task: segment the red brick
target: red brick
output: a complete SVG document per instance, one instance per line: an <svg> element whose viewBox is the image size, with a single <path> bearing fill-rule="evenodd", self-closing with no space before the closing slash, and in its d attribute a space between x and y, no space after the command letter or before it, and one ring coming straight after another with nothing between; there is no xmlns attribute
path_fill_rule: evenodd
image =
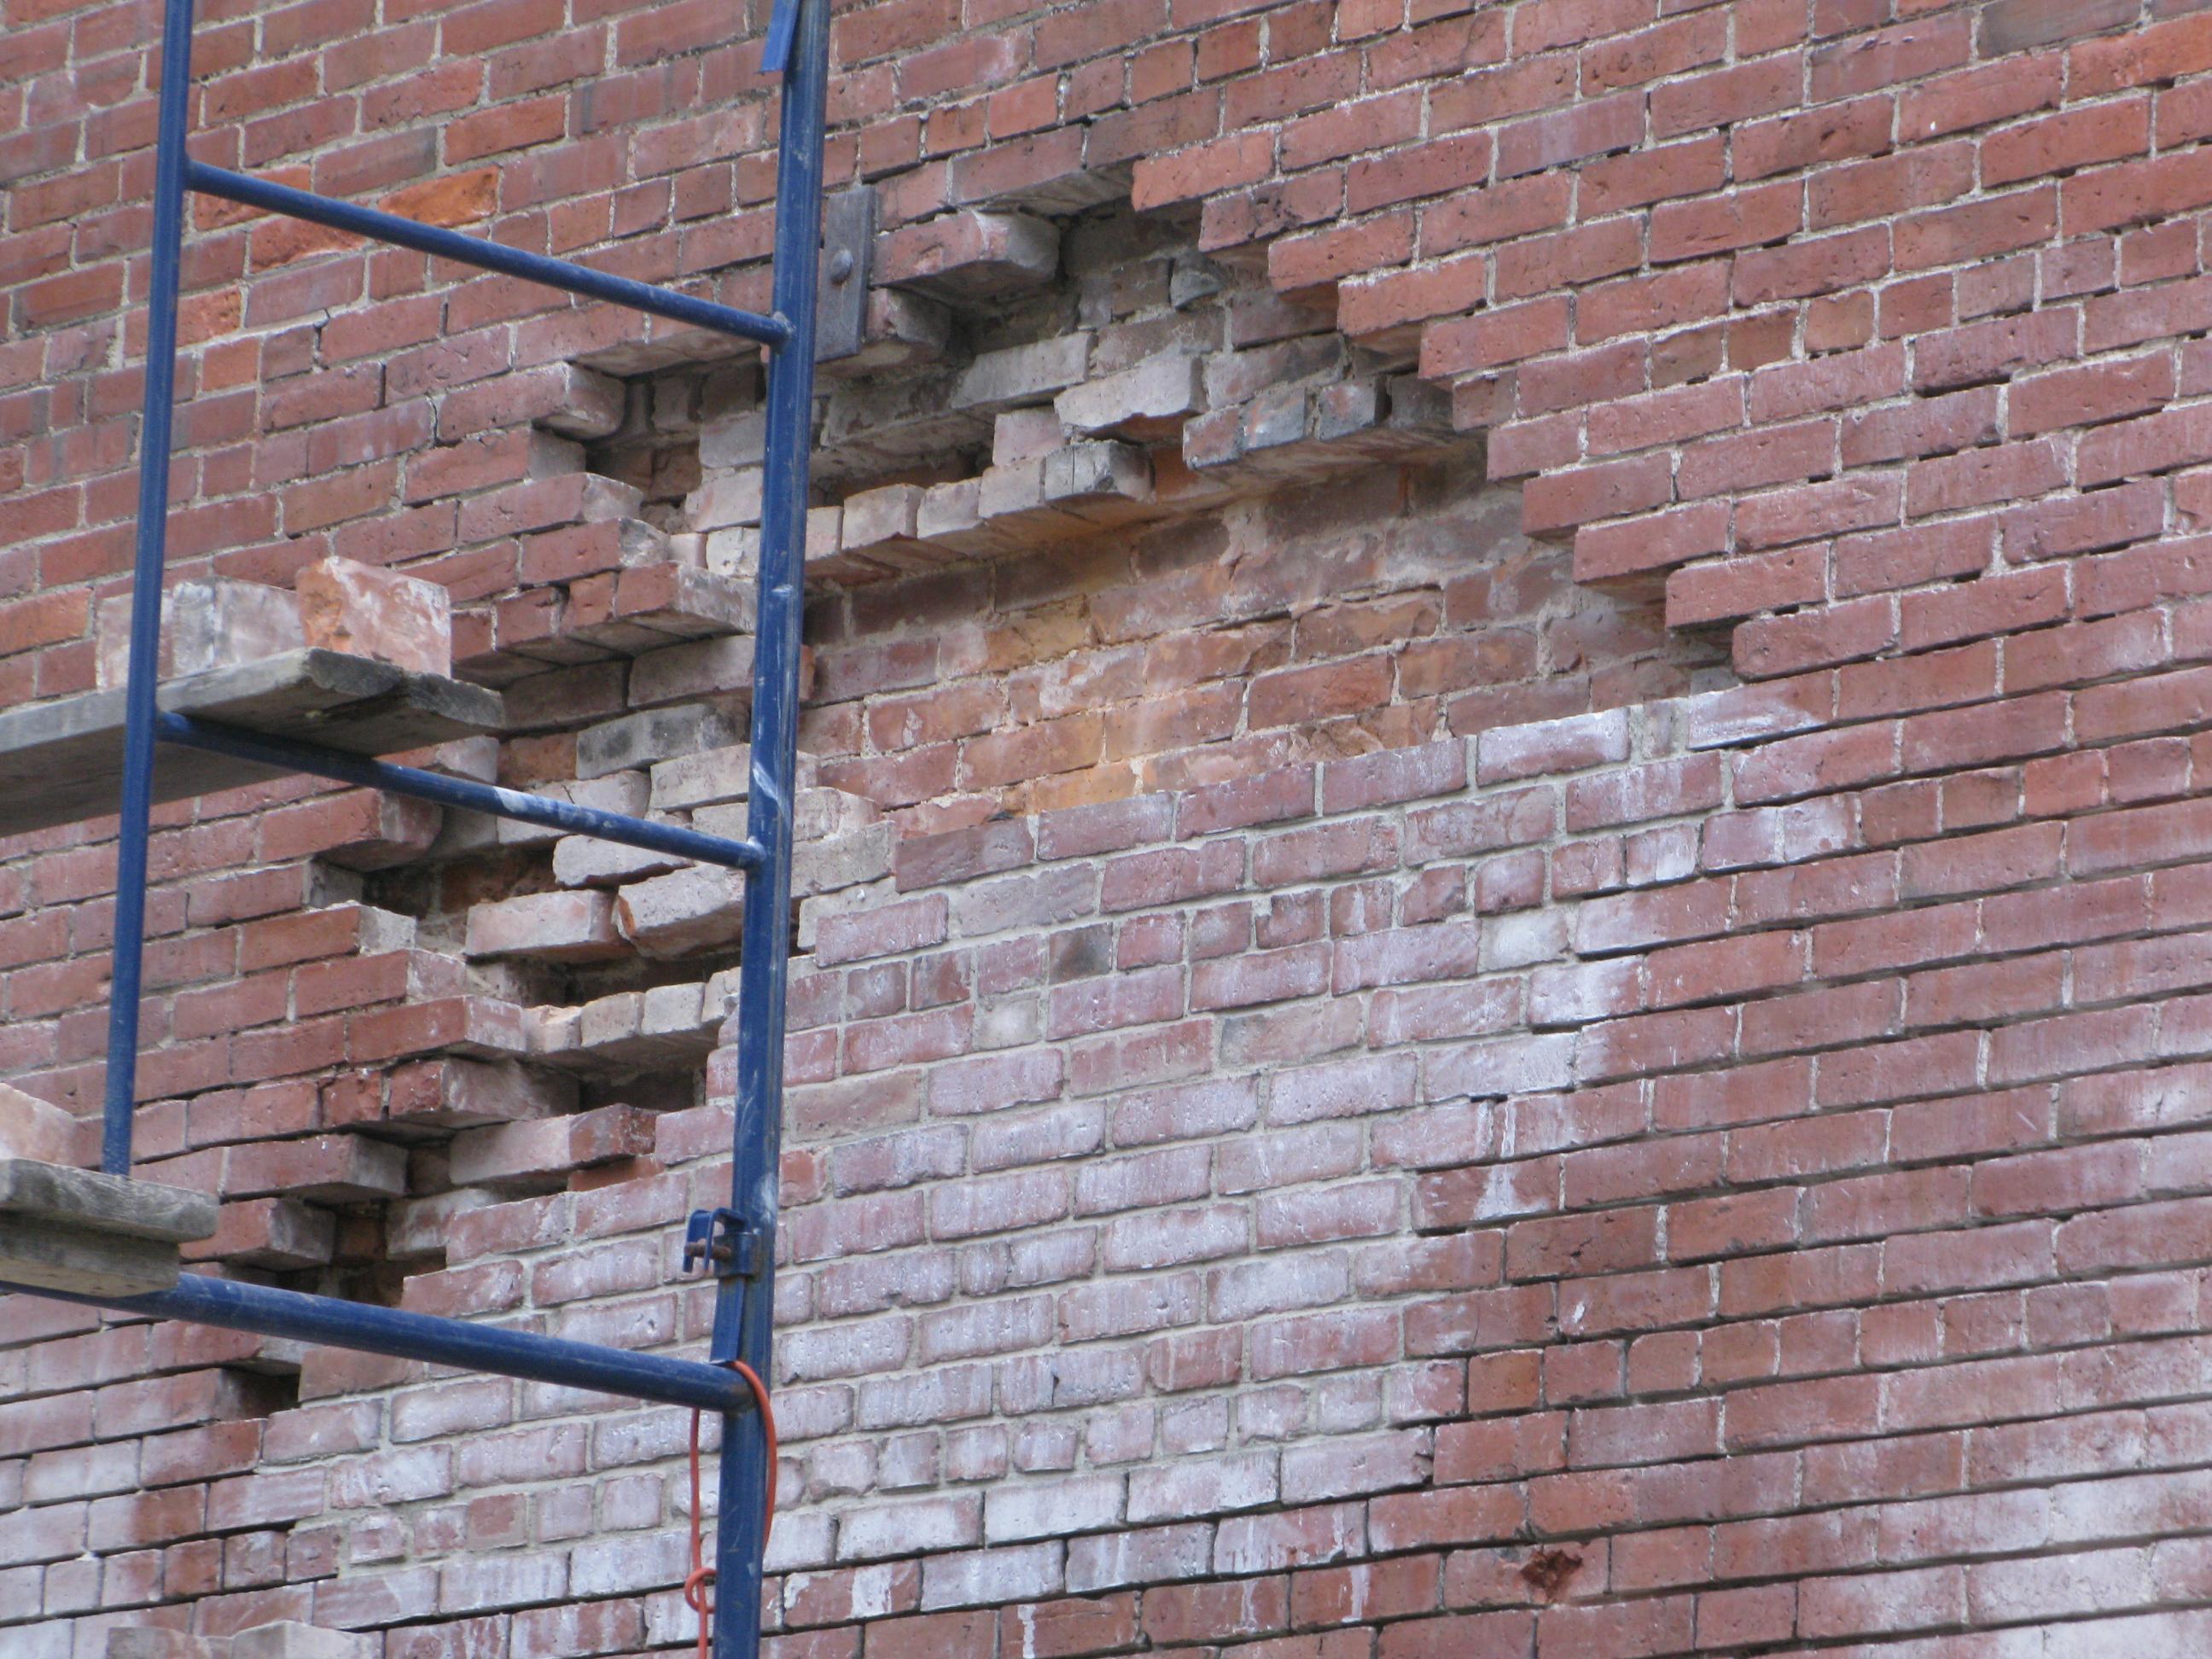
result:
<svg viewBox="0 0 2212 1659"><path fill-rule="evenodd" d="M1523 526L1533 535L1557 532L1598 519L1618 517L1660 505L1673 498L1672 471L1665 457L1657 456L1607 463L1553 474L1531 481L1523 491Z"/></svg>

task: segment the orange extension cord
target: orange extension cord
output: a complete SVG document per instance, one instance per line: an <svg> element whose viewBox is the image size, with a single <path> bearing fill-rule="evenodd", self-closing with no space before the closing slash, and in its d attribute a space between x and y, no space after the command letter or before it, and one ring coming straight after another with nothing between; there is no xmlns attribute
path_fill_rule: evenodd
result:
<svg viewBox="0 0 2212 1659"><path fill-rule="evenodd" d="M694 1410L691 1419L690 1445L691 1569L684 1583L684 1601L699 1615L698 1659L710 1659L712 1610L706 1587L716 1578L716 1570L705 1562L703 1549L701 1412ZM742 1360L731 1360L726 1363L744 1378L754 1395L765 1437L766 1494L762 1542L764 1554L774 1522L778 1468L778 1438L769 1391L758 1374Z"/></svg>

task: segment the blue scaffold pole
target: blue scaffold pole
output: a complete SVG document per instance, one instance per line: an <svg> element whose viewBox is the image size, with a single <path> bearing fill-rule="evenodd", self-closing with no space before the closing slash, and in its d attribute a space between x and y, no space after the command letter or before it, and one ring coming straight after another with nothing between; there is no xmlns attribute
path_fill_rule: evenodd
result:
<svg viewBox="0 0 2212 1659"><path fill-rule="evenodd" d="M439 1316L196 1273L185 1273L173 1289L136 1296L93 1296L0 1285L7 1290L147 1316L177 1319L444 1366L729 1414L749 1413L753 1405L749 1388L732 1371L702 1363L546 1336L536 1332Z"/></svg>
<svg viewBox="0 0 2212 1659"><path fill-rule="evenodd" d="M160 639L173 430L193 0L167 0L164 15L148 301L149 325L141 429L131 615L125 695L126 711L103 1108L102 1170L125 1176L131 1169L141 1000Z"/></svg>
<svg viewBox="0 0 2212 1659"><path fill-rule="evenodd" d="M734 1271L720 1278L710 1358L745 1361L764 1381L771 1379L775 1255L782 1106L790 893L805 531L808 501L830 21L830 0L778 0L766 68L782 70L773 307L792 334L769 357L748 836L762 860L750 877L734 1023L737 1045L731 1206L742 1233ZM731 1417L723 1419L714 1629L715 1659L755 1659L759 1651L764 1521L775 1474L757 1425Z"/></svg>

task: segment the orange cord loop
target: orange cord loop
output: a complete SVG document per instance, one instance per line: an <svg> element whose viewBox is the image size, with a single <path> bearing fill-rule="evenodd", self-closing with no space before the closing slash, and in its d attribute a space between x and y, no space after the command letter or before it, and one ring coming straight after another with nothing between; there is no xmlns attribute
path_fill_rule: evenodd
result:
<svg viewBox="0 0 2212 1659"><path fill-rule="evenodd" d="M690 1446L691 1568L684 1583L683 1599L699 1615L698 1659L710 1659L713 1605L707 1589L717 1577L716 1569L704 1559L701 1431L702 1413L695 1409L691 1419ZM726 1362L745 1381L753 1394L765 1439L766 1491L762 1544L764 1555L775 1518L779 1450L775 1423L768 1389L757 1373L741 1359Z"/></svg>

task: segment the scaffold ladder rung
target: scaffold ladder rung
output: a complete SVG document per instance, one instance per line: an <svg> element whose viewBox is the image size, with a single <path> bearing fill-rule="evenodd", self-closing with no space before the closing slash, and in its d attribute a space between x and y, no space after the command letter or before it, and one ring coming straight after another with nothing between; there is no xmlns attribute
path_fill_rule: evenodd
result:
<svg viewBox="0 0 2212 1659"><path fill-rule="evenodd" d="M185 179L187 189L274 212L590 298L597 299L771 347L781 347L792 338L787 319L743 311L547 255L509 246L187 159Z"/></svg>

